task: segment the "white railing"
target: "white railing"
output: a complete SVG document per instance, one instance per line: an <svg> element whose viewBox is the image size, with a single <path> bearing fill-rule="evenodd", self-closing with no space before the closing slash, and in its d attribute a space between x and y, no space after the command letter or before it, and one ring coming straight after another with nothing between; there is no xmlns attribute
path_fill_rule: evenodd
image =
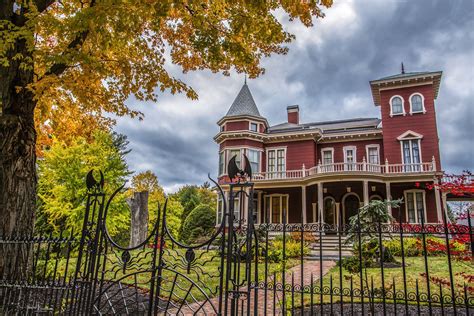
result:
<svg viewBox="0 0 474 316"><path fill-rule="evenodd" d="M427 162L415 164L388 164L387 160L384 165L367 163L364 158L363 162L351 163L344 163L322 164L306 169L304 165L301 170L292 170L272 172L266 172L254 173L252 177L255 181L267 180L290 179L299 179L316 175L322 175L334 173L353 173L376 174L408 174L419 173L436 172L436 164L433 158L432 162Z"/></svg>

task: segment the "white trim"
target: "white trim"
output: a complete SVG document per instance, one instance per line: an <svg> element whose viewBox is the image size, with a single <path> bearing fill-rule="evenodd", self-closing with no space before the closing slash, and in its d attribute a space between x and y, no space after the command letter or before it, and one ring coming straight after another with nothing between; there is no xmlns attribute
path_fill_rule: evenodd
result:
<svg viewBox="0 0 474 316"><path fill-rule="evenodd" d="M396 140L403 140L418 139L422 139L423 137L423 135L418 133L411 130L408 130L402 134L396 138L398 139Z"/></svg>
<svg viewBox="0 0 474 316"><path fill-rule="evenodd" d="M380 149L380 145L378 144L370 144L365 146L366 148L366 162L370 164L371 162L370 163L369 149L371 148L375 148L377 149L378 163L376 164L381 164Z"/></svg>
<svg viewBox="0 0 474 316"><path fill-rule="evenodd" d="M279 219L280 223L283 223L282 219L283 215L283 210L282 199L281 197L285 196L286 198L286 215L287 219L286 223L288 223L289 213L289 194L271 193L273 194L266 194L263 196L264 200L264 220L266 215L267 209L267 197L269 197L270 202L269 215L268 213L269 218L267 218L268 222L269 223L273 223L272 220L272 206L273 206L271 201L273 196L274 197L276 196L280 197L280 203L279 201L280 206L280 210Z"/></svg>
<svg viewBox="0 0 474 316"><path fill-rule="evenodd" d="M417 164L421 164L423 163L422 156L421 142L421 138L409 138L407 139L402 139L400 140L401 156L402 160L401 160L404 165L408 163L405 162L405 158L403 146L403 141L408 141L413 142L411 141L416 141L418 142L419 158L419 163ZM412 165L414 164L413 159L413 147L410 143L410 154L411 160L412 160L410 164Z"/></svg>
<svg viewBox="0 0 474 316"><path fill-rule="evenodd" d="M379 198L381 202L382 201L385 200L378 194L373 194L375 195L371 195L369 198L369 201L372 201L374 197L375 198Z"/></svg>
<svg viewBox="0 0 474 316"><path fill-rule="evenodd" d="M353 152L353 159L352 163L356 163L357 161L357 146L344 146L343 149L344 159L344 163L348 163L347 158L347 150L352 150Z"/></svg>
<svg viewBox="0 0 474 316"><path fill-rule="evenodd" d="M223 149L219 151L219 158L218 173L220 173L218 176L219 177L223 176L227 174L226 169L226 149ZM225 154L223 156L223 167L222 172L221 174L220 171L220 156L221 154Z"/></svg>
<svg viewBox="0 0 474 316"><path fill-rule="evenodd" d="M346 213L345 200L348 196L352 195L356 196L359 202L359 206L361 202L361 200L357 193L353 192L349 192L345 194L341 200L342 208L342 223L345 224L345 219Z"/></svg>
<svg viewBox="0 0 474 316"><path fill-rule="evenodd" d="M331 151L331 156L332 164L334 164L335 163L334 158L334 147L323 147L325 148L321 148L321 163L322 165L326 164L324 162L324 152L327 151Z"/></svg>
<svg viewBox="0 0 474 316"><path fill-rule="evenodd" d="M260 133L260 123L256 121L249 121L249 131L257 133ZM256 124L257 126L257 130L255 131L252 130L251 127L252 124Z"/></svg>
<svg viewBox="0 0 474 316"><path fill-rule="evenodd" d="M278 171L278 164L277 159L278 159L277 155L277 151L282 150L284 151L285 169L284 171L286 172L287 170L287 146L284 146L280 147L267 147L265 152L266 156L266 172L270 172L269 169L269 163L268 165L269 157L268 152L271 151L275 151L275 169L277 170L271 171L274 172L283 172L283 170Z"/></svg>
<svg viewBox="0 0 474 316"><path fill-rule="evenodd" d="M426 199L426 191L421 189L411 189L409 190L404 190L403 195L404 195L405 207L405 218L407 223L409 223L408 220L409 219L408 214L408 203L407 194L410 193L414 193L414 200L415 222L413 223L421 223L421 222L418 218L418 214L416 202L416 194L417 192L421 192L423 196L423 212L424 221L425 225L427 222L427 218Z"/></svg>
<svg viewBox="0 0 474 316"><path fill-rule="evenodd" d="M409 98L410 112L409 111L410 115L421 113L425 114L426 112L425 104L425 100L424 96L420 93L418 92L414 92L416 93L411 94ZM422 105L422 109L423 110L414 112L412 109L412 97L414 96L417 95L421 97Z"/></svg>
<svg viewBox="0 0 474 316"><path fill-rule="evenodd" d="M252 170L252 172L261 172L262 168L262 161L263 157L262 156L263 150L259 150L252 148L248 147L250 148L246 148L247 152L246 156L249 158L249 162L252 163L251 159L250 161L249 152L250 150L255 151L257 151L259 153L258 170Z"/></svg>
<svg viewBox="0 0 474 316"><path fill-rule="evenodd" d="M389 102L390 110L390 117L401 115L405 116L406 114L404 106L404 98L402 96L398 95L394 95L390 98ZM393 113L392 102L394 98L395 98L398 97L401 99L402 107L402 113Z"/></svg>
<svg viewBox="0 0 474 316"><path fill-rule="evenodd" d="M344 166L344 170L349 171L355 170L356 169L357 157L357 147L355 146L344 146L343 148ZM352 162L348 162L347 159L347 152L348 150L352 150L353 152L353 160Z"/></svg>

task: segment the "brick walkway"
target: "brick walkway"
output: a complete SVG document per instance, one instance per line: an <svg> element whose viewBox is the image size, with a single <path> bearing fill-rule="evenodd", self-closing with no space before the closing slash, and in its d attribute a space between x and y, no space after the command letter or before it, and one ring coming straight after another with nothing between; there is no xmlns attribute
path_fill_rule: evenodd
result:
<svg viewBox="0 0 474 316"><path fill-rule="evenodd" d="M268 315L273 315L274 300L276 303L276 314L278 315L282 314L280 308L282 299L282 295L281 291L276 290L276 297L274 298L272 289L268 289L267 294L267 303L265 307L265 293L264 289L258 289L258 315L263 315L266 308L266 310ZM305 261L303 264L303 286L310 285L311 281L311 274L313 274L313 281L319 280L320 272L320 261ZM208 301L203 306L202 301L201 303L196 303L183 307L178 315L193 315L198 308L202 307L197 314L200 315L216 315ZM293 276L295 285L300 284L301 276L301 270L300 265L298 265L288 270L285 276L285 283L291 285L292 277ZM323 261L323 276L337 263L333 261ZM250 308L253 312L254 304L254 297L252 293L250 300ZM210 302L218 309L218 298L213 298ZM177 310L175 311L171 310L167 312L172 315L176 314ZM273 282L273 277L270 277L267 283ZM288 294L286 300L291 300L291 296ZM247 304L246 301L244 301L244 307L246 311ZM241 291L246 291L248 287L244 287Z"/></svg>

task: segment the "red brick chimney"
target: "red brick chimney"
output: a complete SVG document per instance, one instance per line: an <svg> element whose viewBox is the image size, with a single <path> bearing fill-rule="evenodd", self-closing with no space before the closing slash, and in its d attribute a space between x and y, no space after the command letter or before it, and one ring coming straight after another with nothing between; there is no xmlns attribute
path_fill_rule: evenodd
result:
<svg viewBox="0 0 474 316"><path fill-rule="evenodd" d="M299 124L299 106L297 105L292 105L287 107L288 121L288 123Z"/></svg>

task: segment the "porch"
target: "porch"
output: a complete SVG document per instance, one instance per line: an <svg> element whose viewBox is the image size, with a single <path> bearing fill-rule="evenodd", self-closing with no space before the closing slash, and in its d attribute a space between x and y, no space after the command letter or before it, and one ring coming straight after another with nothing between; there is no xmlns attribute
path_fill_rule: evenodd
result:
<svg viewBox="0 0 474 316"><path fill-rule="evenodd" d="M388 211L397 222L412 223L441 223L443 209L439 192L437 190L425 188L417 182L384 182L364 180L339 181L335 180L304 185L290 185L278 187L265 186L256 182L254 196L253 219L256 224L267 223L280 224L284 222L291 224L296 223L308 224L313 223L322 223L335 227L349 224L350 217L356 215L359 208L373 200L398 199L403 198L403 202L398 209L389 209ZM244 218L247 213L244 206L240 218Z"/></svg>

